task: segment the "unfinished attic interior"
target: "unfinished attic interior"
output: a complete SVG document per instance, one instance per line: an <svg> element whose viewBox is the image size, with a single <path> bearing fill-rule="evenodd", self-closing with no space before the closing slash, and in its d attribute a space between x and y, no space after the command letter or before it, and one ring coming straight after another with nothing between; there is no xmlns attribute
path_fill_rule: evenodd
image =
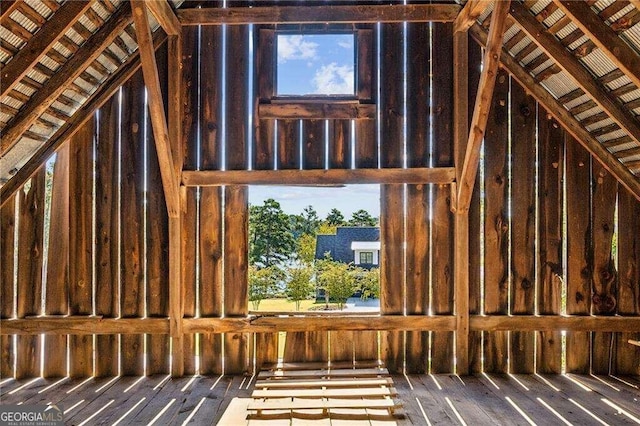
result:
<svg viewBox="0 0 640 426"><path fill-rule="evenodd" d="M63 408L65 424L223 424L229 425L286 424L640 424L640 2L636 0L357 1L1 0L0 195L0 404L52 404ZM313 313L257 314L248 310L249 191L268 185L322 186L366 183L380 185L380 311L376 313ZM352 94L284 96L278 89L278 37L282 34L350 34L354 41Z"/></svg>

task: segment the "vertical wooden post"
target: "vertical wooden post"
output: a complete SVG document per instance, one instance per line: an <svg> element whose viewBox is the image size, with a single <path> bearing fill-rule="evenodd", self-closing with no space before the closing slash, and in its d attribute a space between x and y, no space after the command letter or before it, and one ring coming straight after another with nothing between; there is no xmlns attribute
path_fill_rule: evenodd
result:
<svg viewBox="0 0 640 426"><path fill-rule="evenodd" d="M176 377L182 376L184 371L184 336L182 328L183 310L183 296L182 292L184 287L182 271L182 216L184 212L185 203L184 190L180 190L180 208L177 216L168 218L168 242L169 246L168 285L168 313L170 321L171 353L171 376ZM182 169L184 149L182 135L183 105L183 50L183 38L182 33L177 36L169 36L168 41L168 99L169 99L167 120L169 136L172 147L176 176L180 177Z"/></svg>
<svg viewBox="0 0 640 426"><path fill-rule="evenodd" d="M53 173L53 179L51 199L51 208L50 229L47 269L47 282L45 300L45 315L64 315L68 313L69 243L69 143L66 143L58 150ZM45 347L46 359L43 370L43 377L63 377L67 375L67 335L46 335L45 340Z"/></svg>
<svg viewBox="0 0 640 426"><path fill-rule="evenodd" d="M455 202L456 210L454 218L454 292L456 323L455 341L456 345L456 374L465 375L469 373L469 264L469 211L465 209L457 209ZM468 35L464 32L455 32L453 36L453 124L454 158L457 180L461 176L468 136L468 116L469 112L468 99ZM451 193L456 193L455 186Z"/></svg>
<svg viewBox="0 0 640 426"><path fill-rule="evenodd" d="M15 249L14 245L16 220L15 209L16 196L12 195L0 208L0 221L1 225L0 232L0 290L2 297L0 307L0 319L6 319L13 318L15 314L14 309L14 259ZM3 335L0 338L0 377L5 378L14 377L15 349L13 343L13 336Z"/></svg>

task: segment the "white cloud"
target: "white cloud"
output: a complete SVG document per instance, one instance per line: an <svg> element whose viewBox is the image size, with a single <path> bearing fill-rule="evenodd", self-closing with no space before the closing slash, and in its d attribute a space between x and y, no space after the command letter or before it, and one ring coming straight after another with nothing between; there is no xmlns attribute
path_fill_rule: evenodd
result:
<svg viewBox="0 0 640 426"><path fill-rule="evenodd" d="M349 38L348 40L341 40L337 42L338 46L343 48L346 49L353 49L353 38Z"/></svg>
<svg viewBox="0 0 640 426"><path fill-rule="evenodd" d="M354 71L352 65L346 65L338 66L335 62L328 65L321 66L316 72L312 80L315 89L314 93L321 94L354 94Z"/></svg>
<svg viewBox="0 0 640 426"><path fill-rule="evenodd" d="M318 44L316 43L305 40L304 35L289 35L285 36L279 36L277 50L279 63L283 63L288 60L311 59L315 59L317 55L317 50Z"/></svg>

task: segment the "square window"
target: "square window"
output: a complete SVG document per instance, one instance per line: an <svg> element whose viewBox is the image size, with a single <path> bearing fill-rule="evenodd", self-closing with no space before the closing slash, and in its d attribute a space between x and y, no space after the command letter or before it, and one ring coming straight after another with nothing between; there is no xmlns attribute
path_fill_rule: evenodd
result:
<svg viewBox="0 0 640 426"><path fill-rule="evenodd" d="M373 264L373 252L360 252L360 264Z"/></svg>
<svg viewBox="0 0 640 426"><path fill-rule="evenodd" d="M276 42L277 57L276 76L276 95L281 96L355 96L355 57L355 33L308 34L296 33L277 33Z"/></svg>

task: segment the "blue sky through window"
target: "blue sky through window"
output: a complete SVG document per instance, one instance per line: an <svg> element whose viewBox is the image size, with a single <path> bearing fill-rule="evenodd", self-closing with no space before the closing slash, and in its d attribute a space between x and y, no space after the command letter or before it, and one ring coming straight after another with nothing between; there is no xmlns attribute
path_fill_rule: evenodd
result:
<svg viewBox="0 0 640 426"><path fill-rule="evenodd" d="M307 95L354 95L355 91L354 63L355 59L354 50L354 34L290 34L282 33L277 35L277 95L292 95L296 96Z"/></svg>

